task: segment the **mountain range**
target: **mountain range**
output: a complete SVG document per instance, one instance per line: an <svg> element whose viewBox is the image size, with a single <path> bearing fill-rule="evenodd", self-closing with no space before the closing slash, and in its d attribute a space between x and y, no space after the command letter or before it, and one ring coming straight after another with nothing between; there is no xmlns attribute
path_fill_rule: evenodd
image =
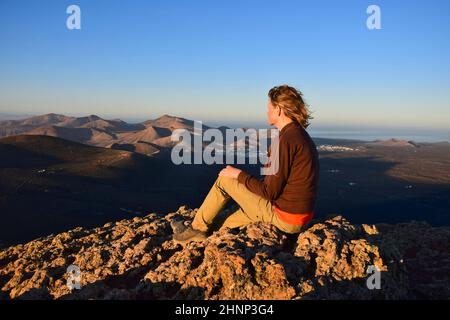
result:
<svg viewBox="0 0 450 320"><path fill-rule="evenodd" d="M0 121L0 137L4 137L23 134L30 135L45 135L90 145L136 152L151 156L170 150L176 143L176 141L171 141L172 132L176 129L184 129L194 134L194 121L179 117L172 116L166 114L156 119L133 124L128 123L119 119L107 120L94 115L82 117L74 117L51 113L20 120L8 120ZM211 127L203 125L203 131ZM220 131L228 127L219 127Z"/></svg>

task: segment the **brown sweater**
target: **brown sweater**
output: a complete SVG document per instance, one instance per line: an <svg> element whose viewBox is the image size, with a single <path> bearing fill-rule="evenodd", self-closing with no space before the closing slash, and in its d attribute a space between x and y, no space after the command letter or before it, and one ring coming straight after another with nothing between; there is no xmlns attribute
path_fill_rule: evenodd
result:
<svg viewBox="0 0 450 320"><path fill-rule="evenodd" d="M301 125L296 122L291 122L284 126L279 133L279 167L278 172L274 175L266 175L262 181L250 175L243 171L241 171L238 177L238 181L243 184L252 192L270 201L281 210L292 213L307 213L314 210L319 181L319 166L318 153L315 144L306 131Z"/></svg>

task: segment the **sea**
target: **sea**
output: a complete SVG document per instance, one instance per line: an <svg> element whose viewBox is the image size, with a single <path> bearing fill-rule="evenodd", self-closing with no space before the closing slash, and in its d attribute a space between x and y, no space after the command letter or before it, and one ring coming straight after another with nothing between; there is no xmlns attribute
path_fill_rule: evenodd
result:
<svg viewBox="0 0 450 320"><path fill-rule="evenodd" d="M317 138L349 139L368 141L381 140L388 140L394 138L394 139L411 141L418 142L426 142L430 143L443 142L450 142L450 133L442 132L416 133L418 132L406 132L388 131L384 130L380 131L364 131L342 130L313 130L307 130L311 136Z"/></svg>

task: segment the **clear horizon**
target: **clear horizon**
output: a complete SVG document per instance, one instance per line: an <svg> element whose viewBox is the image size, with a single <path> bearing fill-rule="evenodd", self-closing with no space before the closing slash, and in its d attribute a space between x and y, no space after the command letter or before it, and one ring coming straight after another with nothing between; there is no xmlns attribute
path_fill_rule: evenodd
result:
<svg viewBox="0 0 450 320"><path fill-rule="evenodd" d="M412 127L395 128L371 126L352 125L346 126L332 125L317 125L313 123L306 130L315 138L349 139L360 140L375 140L379 139L386 140L393 138L405 140L412 140L418 142L450 142L450 129L446 130L438 130L431 128L426 129L422 128L410 128ZM226 121L216 120L190 119L183 115L169 114L171 116L184 118L191 120L201 121L205 125L212 127L227 126L231 128L267 128L271 127L265 122L245 121ZM0 121L5 120L20 120L35 116L44 115L47 113L31 114L18 114L12 113L0 113ZM153 117L139 118L124 118L110 117L99 114L94 114L106 120L119 119L129 123L140 123L149 120L156 119L164 114ZM71 113L63 115L67 116L80 117L92 115L88 114Z"/></svg>
<svg viewBox="0 0 450 320"><path fill-rule="evenodd" d="M2 46L0 53L0 113L38 114L53 113L86 115L97 114L105 118L140 119L155 118L165 113L192 119L201 119L205 122L242 123L265 123L267 92L272 86L287 83L301 90L313 113L312 128L336 127L388 128L406 130L427 130L447 132L450 127L450 98L447 93L450 83L450 44L448 40L450 1L376 1L381 9L382 30L368 30L366 26L367 8L372 2L359 0L342 2L271 1L183 2L154 1L150 3L110 1L77 1L82 13L82 30L68 30L65 25L67 17L66 10L71 1L7 1L0 2L0 39Z"/></svg>

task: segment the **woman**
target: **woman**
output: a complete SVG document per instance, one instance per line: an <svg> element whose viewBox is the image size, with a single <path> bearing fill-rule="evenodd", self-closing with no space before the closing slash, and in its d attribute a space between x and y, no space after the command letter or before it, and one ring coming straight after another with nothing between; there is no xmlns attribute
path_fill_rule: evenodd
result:
<svg viewBox="0 0 450 320"><path fill-rule="evenodd" d="M218 177L198 211L190 227L184 228L180 231L176 230L173 239L177 242L183 244L193 241L201 241L205 240L214 220L222 209L231 198L239 205L238 209L226 218L221 228L230 228L239 227L257 221L269 222L282 231L288 233L299 233L304 225L313 218L319 180L319 162L316 147L306 130L309 124L310 114L303 100L301 92L287 85L281 85L271 89L268 94L267 115L269 124L279 129L279 162L278 171L272 175L266 175L263 181L256 178L239 169L229 166L221 170Z"/></svg>

